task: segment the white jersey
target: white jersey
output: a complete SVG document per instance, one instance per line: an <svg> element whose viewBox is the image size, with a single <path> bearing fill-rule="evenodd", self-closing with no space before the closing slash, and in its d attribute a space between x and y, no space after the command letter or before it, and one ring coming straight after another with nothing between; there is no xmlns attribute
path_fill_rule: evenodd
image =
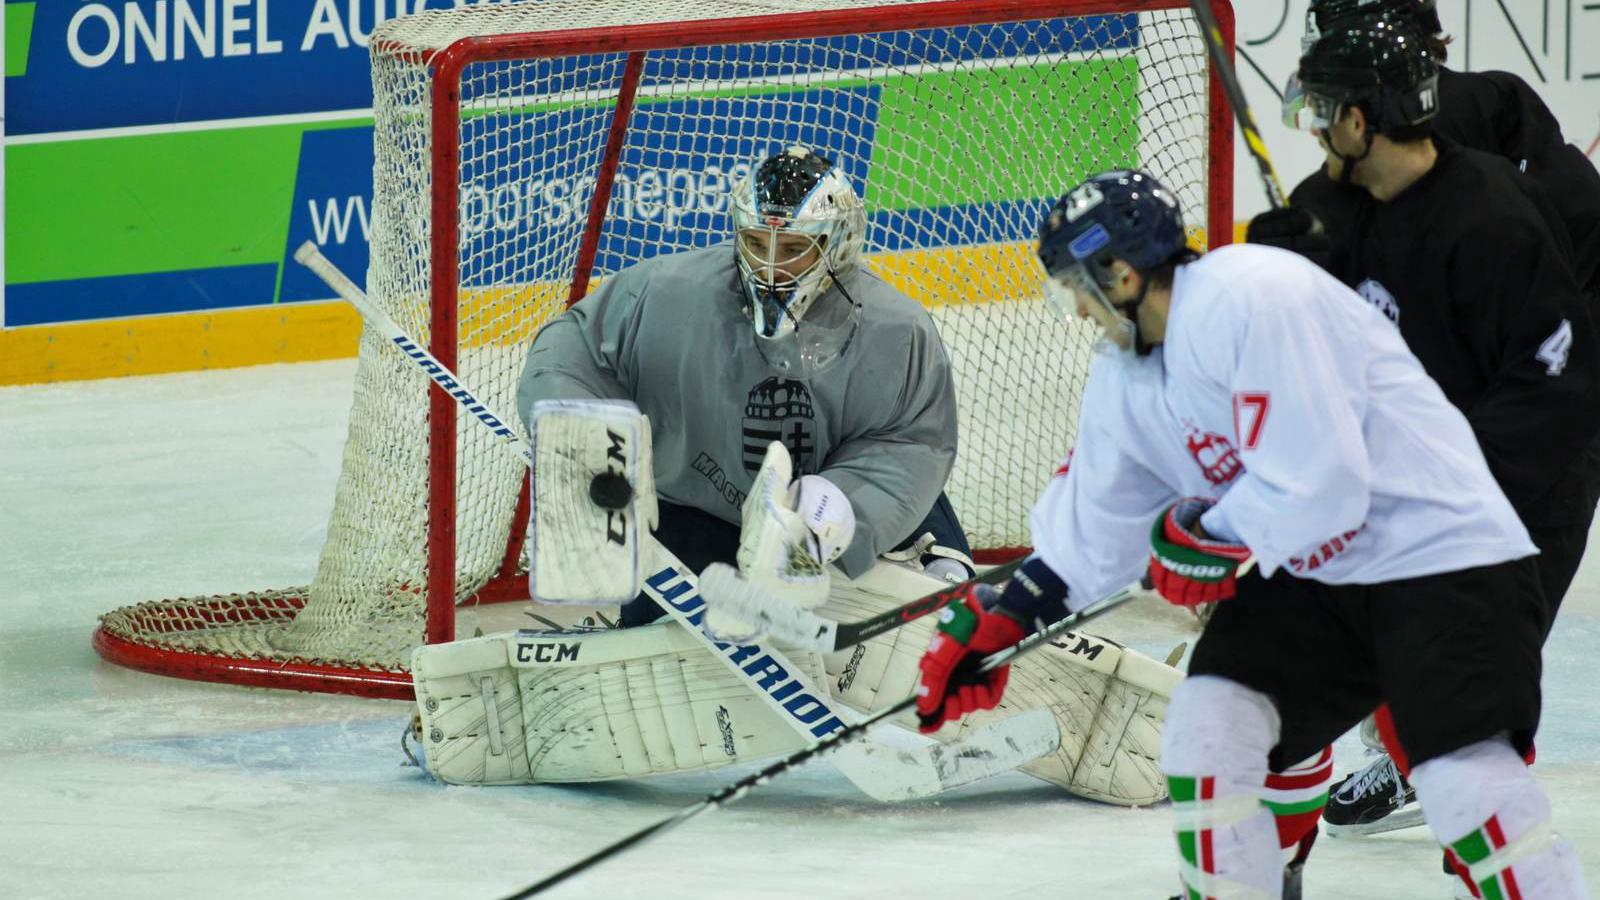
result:
<svg viewBox="0 0 1600 900"><path fill-rule="evenodd" d="M1069 586L1069 605L1075 610L1139 577L1147 565L1153 524L1163 509L1183 496L1215 499L1201 521L1208 532L1249 546L1264 576L1279 570L1329 584L1373 584L1496 563L1538 552L1492 476L1467 422L1424 371L1391 323L1348 288L1297 254L1258 245L1233 245L1177 269L1164 344L1145 357L1112 351L1096 354L1081 407L1078 444L1032 512L1035 551Z"/></svg>

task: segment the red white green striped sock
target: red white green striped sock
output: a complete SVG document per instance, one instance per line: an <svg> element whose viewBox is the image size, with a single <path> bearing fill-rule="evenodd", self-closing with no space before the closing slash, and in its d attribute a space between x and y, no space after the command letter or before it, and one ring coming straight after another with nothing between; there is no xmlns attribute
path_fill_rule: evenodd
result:
<svg viewBox="0 0 1600 900"><path fill-rule="evenodd" d="M1469 867L1486 859L1506 846L1508 842L1499 820L1499 815L1490 817L1481 828L1452 843L1449 848ZM1502 869L1475 883L1478 893L1486 900L1521 900L1522 896L1511 865Z"/></svg>
<svg viewBox="0 0 1600 900"><path fill-rule="evenodd" d="M1297 848L1300 840L1315 827L1328 798L1328 790L1334 775L1332 750L1330 746L1308 759L1279 773L1268 773L1263 787L1262 800L1275 816L1280 847L1284 849Z"/></svg>
<svg viewBox="0 0 1600 900"><path fill-rule="evenodd" d="M1183 900L1215 900L1215 892L1231 886L1218 875L1216 830L1231 828L1259 815L1262 807L1260 800L1252 795L1237 794L1218 796L1215 776L1169 776L1168 782L1176 824L1175 831L1182 862Z"/></svg>

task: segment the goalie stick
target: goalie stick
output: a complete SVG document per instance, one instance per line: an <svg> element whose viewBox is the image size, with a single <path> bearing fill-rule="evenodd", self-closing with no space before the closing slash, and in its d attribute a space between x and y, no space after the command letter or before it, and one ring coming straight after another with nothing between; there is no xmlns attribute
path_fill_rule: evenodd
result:
<svg viewBox="0 0 1600 900"><path fill-rule="evenodd" d="M515 893L508 895L504 900L519 900L536 895L633 847L667 832L704 813L737 801L753 788L789 770L858 738L871 726L914 707L917 697L913 694L768 766L713 793L667 818L638 831ZM975 673L982 674L1010 663L1089 620L1133 598L1137 593L1123 590L1103 598L1006 648L985 657ZM926 601L946 593L942 590L922 599ZM970 586L980 579L973 579L960 587Z"/></svg>
<svg viewBox="0 0 1600 900"><path fill-rule="evenodd" d="M700 588L708 603L743 620L764 625L768 637L776 643L828 653L847 648L907 624L935 611L964 596L976 584L996 585L1009 579L1024 560L1017 560L993 568L968 581L930 594L858 622L840 623L795 605L769 601L764 591L737 575L736 570L724 564L711 564L701 575ZM1147 578L1120 590L1116 596L1148 592L1150 587Z"/></svg>
<svg viewBox="0 0 1600 900"><path fill-rule="evenodd" d="M1013 769L1058 748L1061 735L1053 716L1014 715L956 742L904 751L864 742L855 753L836 758L835 767L868 796L887 802L927 796ZM697 638L806 740L849 728L830 702L793 673L802 671L769 644L734 645L714 641L699 627L705 611L694 573L652 539L656 571L644 581L644 592ZM502 440L502 444L531 467L534 459L529 441L507 426L440 361L411 338L308 240L297 249L293 259L310 269L356 309L370 325Z"/></svg>
<svg viewBox="0 0 1600 900"><path fill-rule="evenodd" d="M848 623L836 622L807 609L770 599L768 593L738 575L736 569L725 564L712 564L701 574L700 588L708 604L737 618L762 626L770 639L783 644L828 653L849 647L899 627L940 609L962 596L975 584L997 585L1009 579L1023 561L1019 559L987 570L969 581L940 590L858 622Z"/></svg>

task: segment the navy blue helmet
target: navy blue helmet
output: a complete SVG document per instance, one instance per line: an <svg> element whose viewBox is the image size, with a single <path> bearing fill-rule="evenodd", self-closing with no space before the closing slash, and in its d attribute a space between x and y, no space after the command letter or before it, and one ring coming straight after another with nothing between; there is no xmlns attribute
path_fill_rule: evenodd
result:
<svg viewBox="0 0 1600 900"><path fill-rule="evenodd" d="M1111 260L1120 258L1142 274L1187 254L1187 239L1176 195L1150 174L1136 170L1115 170L1092 177L1065 194L1048 213L1040 229L1038 254L1048 274L1054 279L1073 265L1082 265L1097 284L1109 285Z"/></svg>

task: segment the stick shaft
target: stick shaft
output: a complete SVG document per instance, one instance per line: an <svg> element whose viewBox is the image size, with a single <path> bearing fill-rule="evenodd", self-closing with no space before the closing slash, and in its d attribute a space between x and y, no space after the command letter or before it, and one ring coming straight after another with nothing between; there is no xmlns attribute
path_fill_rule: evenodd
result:
<svg viewBox="0 0 1600 900"><path fill-rule="evenodd" d="M1021 566L1023 560L1017 560L993 568L966 582L925 596L861 621L850 623L840 623L835 631L832 650L843 649L900 627L938 610L964 595L975 584L997 584L1006 580Z"/></svg>
<svg viewBox="0 0 1600 900"><path fill-rule="evenodd" d="M528 442L502 421L474 394L457 380L451 371L430 352L416 343L388 314L369 299L364 292L318 250L313 242L307 241L295 250L294 259L314 272L346 301L356 308L366 322L409 357L442 389L475 416L497 436L511 445L532 466L532 452Z"/></svg>
<svg viewBox="0 0 1600 900"><path fill-rule="evenodd" d="M1232 61L1228 58L1220 28L1207 0L1189 0L1191 8L1199 23L1216 73L1242 132L1248 151L1257 163L1268 199L1274 208L1285 208L1288 203L1275 169L1255 121Z"/></svg>

